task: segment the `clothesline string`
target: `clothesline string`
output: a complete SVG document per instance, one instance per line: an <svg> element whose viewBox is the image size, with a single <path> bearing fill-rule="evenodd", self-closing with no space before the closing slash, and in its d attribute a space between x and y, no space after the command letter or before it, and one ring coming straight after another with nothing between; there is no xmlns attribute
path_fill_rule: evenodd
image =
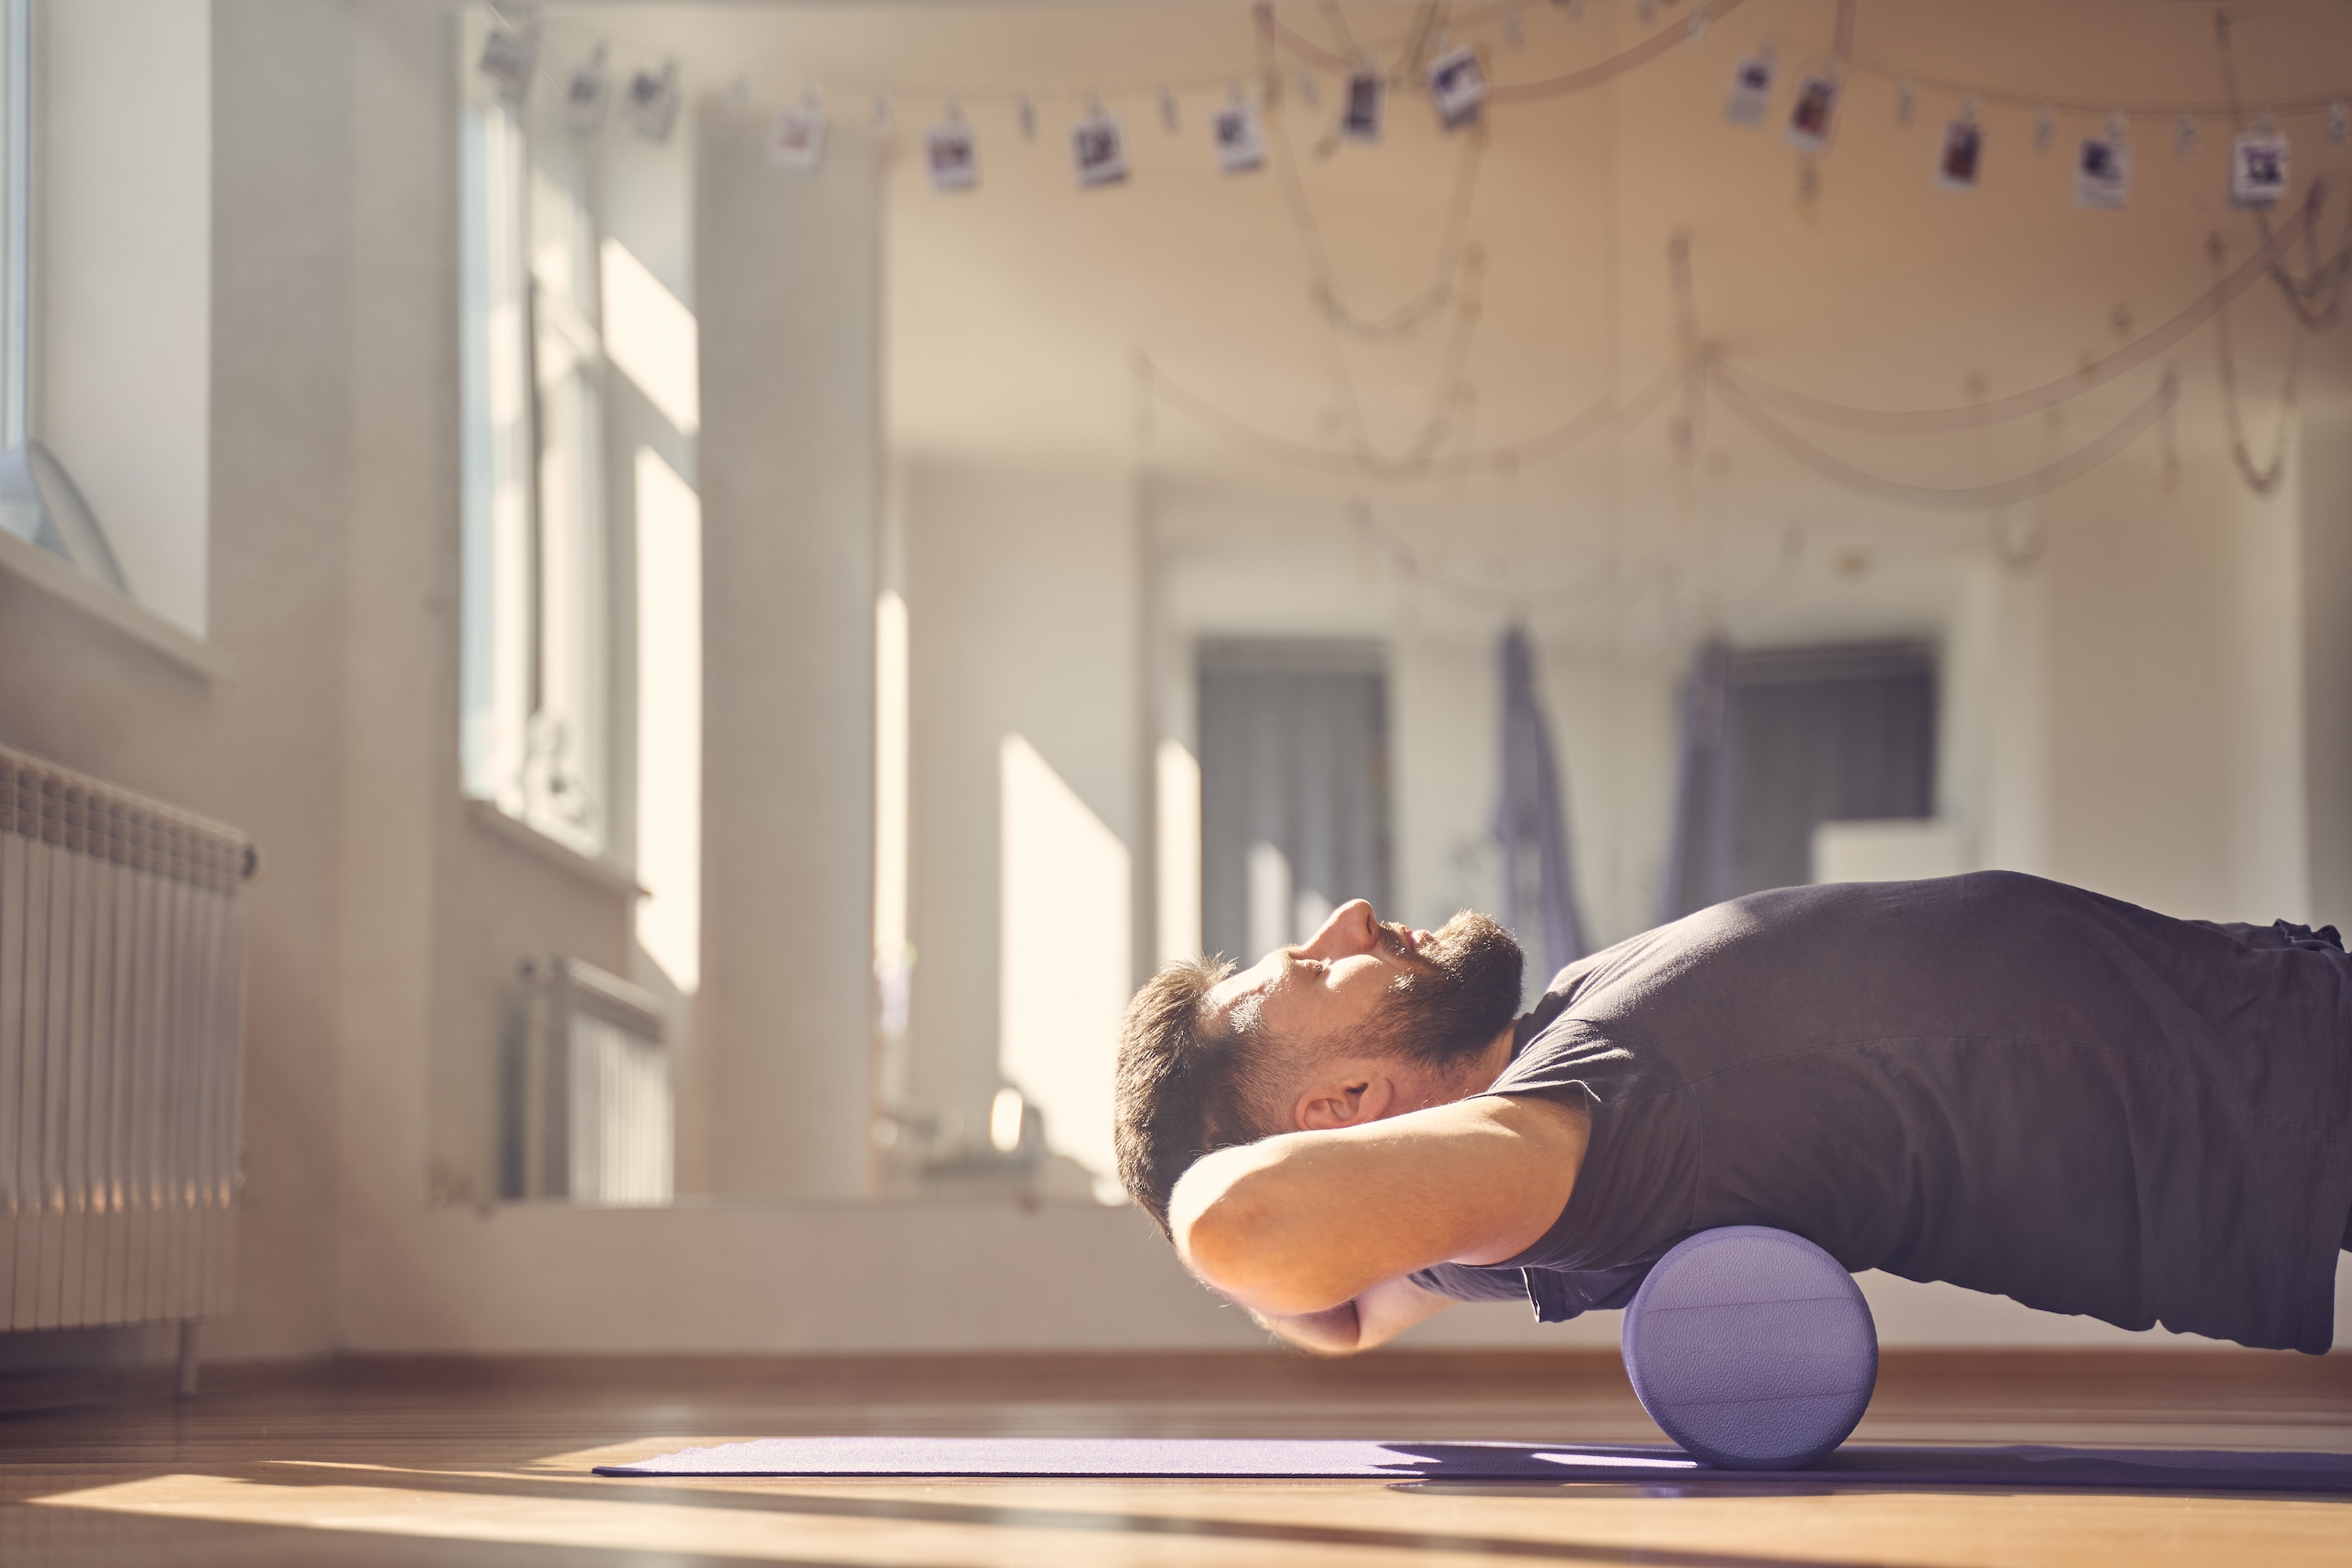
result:
<svg viewBox="0 0 2352 1568"><path fill-rule="evenodd" d="M2178 403L2178 378L2168 370L2155 392L2126 418L2104 435L2047 467L2006 481L1972 487L1931 487L1889 479L1857 468L1808 440L1775 418L1719 369L1709 378L1730 411L1753 431L1804 466L1848 489L1901 504L1932 510L1990 510L2043 495L2072 482L2111 459L2163 420Z"/></svg>
<svg viewBox="0 0 2352 1568"><path fill-rule="evenodd" d="M2154 393L2112 429L2074 452L2026 475L1989 485L1945 488L1890 479L1858 468L1803 437L1776 418L1726 374L1724 365L1711 364L1702 379L1706 388L1721 395L1727 408L1756 434L1815 472L1863 493L1919 508L1957 510L1990 510L2049 493L2110 460L2172 412L2178 400L2178 378L2168 370ZM1293 458L1305 457L1330 468L1361 467L1356 457L1268 436L1241 422L1169 381L1147 358L1139 361L1149 395L1164 400L1234 438ZM1657 379L1622 411L1599 402L1549 435L1566 447L1614 424L1634 425L1664 405L1669 395L1685 384L1685 374L1677 369ZM1450 455L1458 466L1507 448L1490 448L1486 452Z"/></svg>
<svg viewBox="0 0 2352 1568"><path fill-rule="evenodd" d="M1783 412L1821 424L1884 434L1914 434L1955 430L2003 422L2042 411L2087 393L2142 365L2178 343L2233 298L2263 279L2272 263L2297 238L2315 226L2324 198L2323 186L2315 180L2297 213L2251 257L2166 321L2116 352L2071 374L2009 396L1971 405L1931 410L1876 410L1839 404L1779 384L1750 372L1717 361L1717 374L1753 398L1772 404Z"/></svg>
<svg viewBox="0 0 2352 1568"><path fill-rule="evenodd" d="M1497 585L1469 577L1436 562L1411 543L1399 531L1381 519L1367 504L1359 500L1350 509L1350 515L1405 561L1414 577L1484 603L1515 606L1541 602L1553 610L1588 602L1610 587L1623 584L1633 591L1618 604L1622 607L1655 583L1657 572L1627 571L1613 562L1571 580L1556 584Z"/></svg>
<svg viewBox="0 0 2352 1568"><path fill-rule="evenodd" d="M961 85L927 81L884 81L851 78L791 79L809 87L895 97L1013 103L1024 100L1087 102L1099 99L1151 96L1161 90L1218 90L1254 76L1255 68L1244 67L1094 84ZM1847 58L1849 68L1987 103L2105 119L2109 114L2230 121L2235 112L2227 101L2185 100L2090 100L1969 83L1868 58ZM1706 11L1679 19L1619 54L1559 78L1492 85L1489 102L1507 103L1538 100L1594 88L1660 56L1743 5L1746 0L1717 0ZM565 16L542 16L541 26L597 43L617 43L648 60L677 58L677 50ZM1307 38L1276 17L1276 32L1291 57L1329 71L1353 70L1360 66ZM2263 106L2278 117L2324 113L2352 96L2352 89L2334 89L2271 99ZM1496 4L1460 14L1455 23L1465 29L1535 7L1525 4ZM537 72L559 89L564 85L542 64ZM1402 37L1371 48L1395 46Z"/></svg>
<svg viewBox="0 0 2352 1568"><path fill-rule="evenodd" d="M1668 52L1739 6L1745 0L1715 0L1712 5L1663 28L1643 41L1594 65L1558 77L1529 82L1494 85L1487 99L1493 103L1512 103L1539 100L1588 90L1602 85Z"/></svg>
<svg viewBox="0 0 2352 1568"><path fill-rule="evenodd" d="M1469 256L1467 226L1489 133L1482 124L1470 129L1456 163L1453 188L1428 286L1384 316L1370 319L1353 310L1341 298L1329 253L1299 170L1280 92L1269 90L1266 106L1278 182L1313 272L1321 307L1332 322L1357 337L1376 340L1409 333L1454 298ZM1257 9L1262 68L1272 81L1276 76L1276 37L1271 6Z"/></svg>
<svg viewBox="0 0 2352 1568"><path fill-rule="evenodd" d="M2335 257L2322 262L2315 253L2310 273L2297 279L2280 258L2274 258L2270 271L2300 322L2314 332L2335 326L2345 279L2352 264L2352 225L2348 225L2346 247ZM2217 49L2234 129L2243 130L2231 26L2226 8L2215 13ZM2268 210L2257 206L2252 216L2265 243L2273 239Z"/></svg>
<svg viewBox="0 0 2352 1568"><path fill-rule="evenodd" d="M1328 468L1367 471L1386 479L1412 478L1423 474L1454 473L1481 467L1509 468L1565 452L1612 426L1633 429L1656 412L1687 376L1683 366L1671 365L1621 406L1604 396L1564 422L1528 438L1487 447L1431 456L1403 473L1402 465L1387 464L1375 453L1329 448L1263 431L1170 378L1148 354L1138 359L1149 393L1237 443L1255 447L1276 457Z"/></svg>

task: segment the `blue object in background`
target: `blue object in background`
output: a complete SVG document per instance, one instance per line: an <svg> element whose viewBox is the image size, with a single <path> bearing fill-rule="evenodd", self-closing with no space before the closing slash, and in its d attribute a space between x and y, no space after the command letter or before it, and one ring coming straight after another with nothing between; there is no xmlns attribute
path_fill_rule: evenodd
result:
<svg viewBox="0 0 2352 1568"><path fill-rule="evenodd" d="M1522 934L1527 913L1533 912L1540 927L1543 970L1533 978L1538 990L1557 973L1584 955L1586 948L1576 901L1559 771L1537 689L1532 646L1524 628L1514 626L1505 633L1499 647L1503 699L1501 784L1493 829L1500 847L1504 925ZM1523 849L1532 847L1537 862L1535 908L1529 912L1522 889Z"/></svg>

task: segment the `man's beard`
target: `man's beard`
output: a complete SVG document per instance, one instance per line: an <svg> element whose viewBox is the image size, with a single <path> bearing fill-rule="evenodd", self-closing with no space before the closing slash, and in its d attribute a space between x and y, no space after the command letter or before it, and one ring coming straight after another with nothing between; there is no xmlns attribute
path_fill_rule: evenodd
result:
<svg viewBox="0 0 2352 1568"><path fill-rule="evenodd" d="M1487 916L1465 909L1434 930L1415 955L1397 928L1388 928L1388 939L1409 956L1409 973L1394 981L1370 1026L1375 1054L1394 1056L1433 1068L1456 1067L1480 1055L1517 1016L1522 984L1523 953L1510 932Z"/></svg>

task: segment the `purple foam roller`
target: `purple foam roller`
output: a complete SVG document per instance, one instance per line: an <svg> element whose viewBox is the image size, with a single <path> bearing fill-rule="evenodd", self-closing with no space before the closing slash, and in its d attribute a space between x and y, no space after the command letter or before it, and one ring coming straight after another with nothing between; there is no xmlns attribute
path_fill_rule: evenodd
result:
<svg viewBox="0 0 2352 1568"><path fill-rule="evenodd" d="M1673 1247L1653 1268L1624 1314L1621 1348L1633 1387L1651 1418L1681 1447L1708 1464L1729 1468L1785 1470L1811 1465L1836 1448L1855 1427L1871 1398L1877 1367L1877 1341L1868 1305L1849 1273L1822 1248L1793 1234L1760 1226L1733 1226L1701 1232Z"/></svg>

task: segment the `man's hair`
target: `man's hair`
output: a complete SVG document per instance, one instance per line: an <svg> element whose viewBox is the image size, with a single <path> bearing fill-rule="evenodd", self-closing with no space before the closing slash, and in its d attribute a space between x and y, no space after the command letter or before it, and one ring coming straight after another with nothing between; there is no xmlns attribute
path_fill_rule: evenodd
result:
<svg viewBox="0 0 2352 1568"><path fill-rule="evenodd" d="M1114 1139L1119 1179L1134 1201L1169 1235L1169 1205L1174 1184L1193 1163L1215 1150L1252 1142L1256 1136L1247 1110L1265 1068L1253 1019L1217 1019L1206 1003L1209 990L1234 970L1233 963L1205 957L1169 963L1136 994L1122 1022L1115 1089Z"/></svg>
<svg viewBox="0 0 2352 1568"><path fill-rule="evenodd" d="M1123 1019L1115 1087L1114 1142L1120 1182L1167 1235L1171 1188L1190 1166L1209 1153L1269 1135L1286 1117L1280 1104L1297 1068L1325 1043L1277 1037L1264 1021L1255 997L1244 998L1219 1018L1206 1004L1209 990L1234 971L1233 963L1204 958L1168 964L1136 994ZM1511 934L1489 918L1465 909L1423 939L1414 958L1353 1033L1356 1050L1444 1072L1476 1058L1513 1019L1520 991L1523 957Z"/></svg>

